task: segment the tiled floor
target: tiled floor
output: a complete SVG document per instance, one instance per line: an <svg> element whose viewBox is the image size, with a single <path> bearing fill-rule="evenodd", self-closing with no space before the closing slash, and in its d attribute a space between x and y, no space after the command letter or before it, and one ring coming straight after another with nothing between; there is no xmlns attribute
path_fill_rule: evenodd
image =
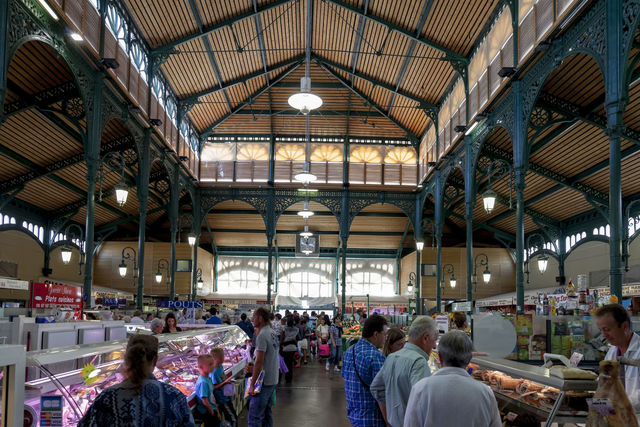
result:
<svg viewBox="0 0 640 427"><path fill-rule="evenodd" d="M283 377L281 384L277 389L276 396L276 405L273 409L274 427L313 427L317 426L346 427L351 426L346 416L346 405L343 381L339 372L326 372L324 363L311 362L295 370L292 384L285 386ZM247 426L247 409L240 416L239 426Z"/></svg>

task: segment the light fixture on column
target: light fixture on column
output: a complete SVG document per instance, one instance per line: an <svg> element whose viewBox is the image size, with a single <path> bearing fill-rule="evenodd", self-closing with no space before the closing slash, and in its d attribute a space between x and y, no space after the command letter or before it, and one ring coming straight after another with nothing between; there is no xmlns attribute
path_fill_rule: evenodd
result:
<svg viewBox="0 0 640 427"><path fill-rule="evenodd" d="M540 273L544 274L547 268L548 262L548 257L545 255L543 254L538 257L538 268L540 272Z"/></svg>
<svg viewBox="0 0 640 427"><path fill-rule="evenodd" d="M424 248L424 241L420 240L417 240L416 243L416 247L417 251L422 251Z"/></svg>
<svg viewBox="0 0 640 427"><path fill-rule="evenodd" d="M510 179L509 184L509 209L512 209L513 170L513 168L510 163L504 160L498 159L491 162L488 167L486 172L487 178L487 189L482 194L484 209L489 215L493 210L498 196L496 192L491 189L491 180L493 175L498 175L498 179L502 178L504 175L508 174Z"/></svg>
<svg viewBox="0 0 640 427"><path fill-rule="evenodd" d="M197 280L196 285L197 283L197 289L203 289L204 283L202 277L202 268L198 268L196 271L196 276Z"/></svg>
<svg viewBox="0 0 640 427"><path fill-rule="evenodd" d="M169 265L169 261L163 258L158 260L157 271L155 275L155 279L157 284L161 283L163 277L162 270L165 270L167 273L167 281L169 281L170 272Z"/></svg>
<svg viewBox="0 0 640 427"><path fill-rule="evenodd" d="M314 215L314 212L310 210L309 209L309 202L310 201L306 200L304 201L303 210L299 211L298 212L297 214L302 217L306 219Z"/></svg>
<svg viewBox="0 0 640 427"><path fill-rule="evenodd" d="M448 263L443 266L443 275L442 273L443 279L446 274L451 274L450 281L449 279L451 289L455 288L457 283L454 274L454 267L452 264Z"/></svg>
<svg viewBox="0 0 640 427"><path fill-rule="evenodd" d="M195 233L190 232L187 236L188 243L190 247L194 247L196 242L196 237Z"/></svg>
<svg viewBox="0 0 640 427"><path fill-rule="evenodd" d="M410 272L409 275L409 281L407 285L407 290L409 294L412 294L414 289L413 281L417 280L416 279L416 276L414 272Z"/></svg>
<svg viewBox="0 0 640 427"><path fill-rule="evenodd" d="M61 249L61 256L63 264L68 265L70 262L72 254L72 248L66 245Z"/></svg>
<svg viewBox="0 0 640 427"><path fill-rule="evenodd" d="M122 253L121 262L118 267L119 273L122 278L125 278L127 273L127 265L126 261L129 260L133 263L133 280L137 279L137 271L138 271L136 258L137 254L134 248L130 247L124 247Z"/></svg>
<svg viewBox="0 0 640 427"><path fill-rule="evenodd" d="M99 168L99 195L98 200L102 202L103 195L103 191L102 189L104 177L104 169L105 163L113 172L120 171L120 181L113 189L115 193L117 203L121 207L126 203L128 195L128 188L125 182L125 159L122 153L118 152L109 152L100 159Z"/></svg>
<svg viewBox="0 0 640 427"><path fill-rule="evenodd" d="M549 258L544 252L546 243L544 236L538 233L534 233L529 235L526 239L525 252L525 256L527 256L526 267L525 273L527 277L527 283L529 283L529 264L531 260L531 254L538 252L541 252L537 257L537 266L540 273L544 274L548 266L548 262ZM531 241L534 238L538 239L540 246L536 247L535 251Z"/></svg>
<svg viewBox="0 0 640 427"><path fill-rule="evenodd" d="M475 256L474 263L474 272L473 276L477 287L477 272L478 262L480 259L480 266L485 266L485 270L483 272L483 280L485 284L488 284L491 278L491 274L488 267L489 262L488 257L485 253L481 253Z"/></svg>
<svg viewBox="0 0 640 427"><path fill-rule="evenodd" d="M79 259L78 263L79 267L79 274L82 274L82 266L84 263L84 253L82 249L84 242L84 230L77 224L73 223L68 225L62 233L64 237L65 241L64 245L61 249L61 257L63 264L67 265L70 263L72 255L72 246L68 243L74 241L74 237L72 235L72 231L75 231L75 235L77 240L77 245L79 249Z"/></svg>

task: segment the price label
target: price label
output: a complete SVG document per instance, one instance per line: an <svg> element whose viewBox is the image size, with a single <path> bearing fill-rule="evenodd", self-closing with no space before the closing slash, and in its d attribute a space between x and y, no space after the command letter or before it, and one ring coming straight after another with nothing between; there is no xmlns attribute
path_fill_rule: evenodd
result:
<svg viewBox="0 0 640 427"><path fill-rule="evenodd" d="M593 398L591 399L586 399L588 405L590 409L595 411L604 416L611 415L615 415L615 409L613 405L610 400L611 399L605 398Z"/></svg>
<svg viewBox="0 0 640 427"><path fill-rule="evenodd" d="M573 367L577 367L581 360L583 359L584 355L577 352L574 352L571 357L570 360L570 365Z"/></svg>
<svg viewBox="0 0 640 427"><path fill-rule="evenodd" d="M510 422L514 422L518 416L518 414L512 412L508 412L505 418Z"/></svg>

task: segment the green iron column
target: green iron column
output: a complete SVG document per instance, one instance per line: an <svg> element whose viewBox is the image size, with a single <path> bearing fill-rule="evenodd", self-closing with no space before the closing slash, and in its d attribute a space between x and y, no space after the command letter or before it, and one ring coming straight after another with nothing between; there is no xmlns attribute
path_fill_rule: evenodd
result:
<svg viewBox="0 0 640 427"><path fill-rule="evenodd" d="M93 273L94 231L95 201L95 196L99 159L100 141L102 129L102 111L103 89L104 82L102 73L94 75L92 95L92 104L87 112L87 140L85 143L85 157L87 169L87 194L85 240L85 250L86 256L84 273L83 294L85 308L90 307Z"/></svg>
<svg viewBox="0 0 640 427"><path fill-rule="evenodd" d="M346 279L347 257L347 250L349 233L350 223L350 207L347 190L344 188L341 197L340 230L339 234L340 238L339 245L341 242L342 250L341 295L341 312L344 317L346 314Z"/></svg>
<svg viewBox="0 0 640 427"><path fill-rule="evenodd" d="M623 0L606 0L606 32L605 97L605 107L607 114L607 133L609 137L609 213L610 235L609 239L610 251L610 287L611 295L617 296L618 300L622 302L623 261L622 254L622 242L625 231L622 214L621 153L621 136L623 129L623 116L625 109L625 91L623 79L627 58L621 58L619 46L623 46Z"/></svg>
<svg viewBox="0 0 640 427"><path fill-rule="evenodd" d="M560 235L558 242L558 276L560 277L560 281L559 285L564 285L565 281L564 276L565 278L565 269L566 247L566 240L564 230Z"/></svg>
<svg viewBox="0 0 640 427"><path fill-rule="evenodd" d="M464 142L465 144L465 166L464 170L465 202L466 241L466 268L467 290L467 301L473 301L472 274L474 265L473 242L473 213L475 202L475 194L474 189L475 179L473 167L472 149L472 139L466 137Z"/></svg>
<svg viewBox="0 0 640 427"><path fill-rule="evenodd" d="M443 221L443 195L441 189L441 170L435 170L435 185L436 191L434 195L435 200L434 219L436 246L436 265L437 269L436 276L436 300L438 311L441 304L441 286L442 278L441 274L442 256L442 241L441 241Z"/></svg>
<svg viewBox="0 0 640 427"><path fill-rule="evenodd" d="M271 307L271 297L272 299L271 290L273 282L273 269L272 265L273 257L273 239L268 236L268 254L267 277L267 305Z"/></svg>
<svg viewBox="0 0 640 427"><path fill-rule="evenodd" d="M341 290L341 312L344 317L346 313L346 286L347 264L347 245L348 237L344 236L343 235L342 239L342 253Z"/></svg>
<svg viewBox="0 0 640 427"><path fill-rule="evenodd" d="M139 217L138 256L138 273L137 296L137 308L142 311L143 305L144 281L144 253L146 237L146 216L148 205L150 168L150 155L151 133L151 129L145 129L141 147L140 147L138 167L137 186L137 195L139 203Z"/></svg>
<svg viewBox="0 0 640 427"><path fill-rule="evenodd" d="M415 201L416 204L415 209L414 232L416 242L421 242L422 246L424 246L424 238L422 228L422 211L421 198L419 193L417 193ZM417 251L416 256L417 256L416 263L416 282L417 292L418 296L421 296L421 270L422 252L422 248L419 249L416 244ZM419 297L421 312L422 310L422 305L421 300Z"/></svg>
<svg viewBox="0 0 640 427"><path fill-rule="evenodd" d="M522 313L524 309L524 258L525 242L524 219L524 200L525 178L527 167L527 129L528 117L523 120L522 90L520 81L514 81L513 86L514 108L513 150L514 154L515 187L516 199L516 305L518 313Z"/></svg>
<svg viewBox="0 0 640 427"><path fill-rule="evenodd" d="M170 283L169 296L170 300L175 299L175 284L176 262L176 242L179 225L178 211L179 195L179 167L176 166L172 175L170 196L168 216L170 221L171 244L170 245Z"/></svg>
<svg viewBox="0 0 640 427"><path fill-rule="evenodd" d="M217 292L218 288L218 264L219 260L217 252L214 255L214 264L213 268L214 278L213 288L214 292Z"/></svg>
<svg viewBox="0 0 640 427"><path fill-rule="evenodd" d="M198 273L197 275L198 267L198 252L200 235L199 228L199 222L197 231L194 229L195 238L195 243L192 249L192 258L193 262L191 279L191 283L189 295L191 301L195 301L197 297L197 289ZM194 218L194 228L196 223Z"/></svg>

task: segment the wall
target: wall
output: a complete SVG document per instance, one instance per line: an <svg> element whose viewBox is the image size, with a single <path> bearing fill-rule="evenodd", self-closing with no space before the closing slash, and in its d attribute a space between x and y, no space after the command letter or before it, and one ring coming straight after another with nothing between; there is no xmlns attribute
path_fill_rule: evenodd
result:
<svg viewBox="0 0 640 427"><path fill-rule="evenodd" d="M482 298L508 292L515 291L515 263L506 249L498 248L474 248L474 256L480 253L486 254L489 259L489 269L491 273L491 280L488 285L484 284L481 273L485 269L478 267L479 281L477 290L474 294L474 298ZM450 273L442 277L445 287L443 295L447 298L466 299L466 248L442 248L442 265L449 263L453 265L455 277L457 281L456 288L452 289L449 282ZM401 278L402 290L406 295L406 285L409 272L415 271L415 252L403 258L401 265ZM436 298L436 277L423 276L421 280L423 298ZM436 264L436 248L426 246L422 253L422 264Z"/></svg>
<svg viewBox="0 0 640 427"><path fill-rule="evenodd" d="M590 272L609 270L609 244L602 242L593 241L582 244L573 250L565 261L565 275L567 282L571 278L576 283L578 274L584 274L588 276ZM556 260L550 257L548 267L544 275L540 274L537 267L536 256L530 266L530 283L525 285L525 289L534 289L555 286L555 277L558 276L558 264ZM640 238L636 238L631 243L629 250L630 255L629 262L629 267L640 266Z"/></svg>
<svg viewBox="0 0 640 427"><path fill-rule="evenodd" d="M96 254L94 262L94 284L97 285L130 292L136 292L138 286L133 281L133 271L131 262L127 261L127 275L122 279L118 272L118 266L121 262L123 249L128 246L132 247L137 251L137 242L106 242L101 245ZM155 276L158 269L158 261L163 258L170 262L170 243L156 242L147 242L145 246L144 293L148 295L168 295L169 289L166 280L166 271L162 269L163 279L160 284L156 283ZM198 258L198 267L202 268L205 287L211 286L212 255L199 247ZM175 282L175 294L190 294L191 273L185 272L177 272ZM176 259L192 259L192 248L186 243L177 243L176 248Z"/></svg>

